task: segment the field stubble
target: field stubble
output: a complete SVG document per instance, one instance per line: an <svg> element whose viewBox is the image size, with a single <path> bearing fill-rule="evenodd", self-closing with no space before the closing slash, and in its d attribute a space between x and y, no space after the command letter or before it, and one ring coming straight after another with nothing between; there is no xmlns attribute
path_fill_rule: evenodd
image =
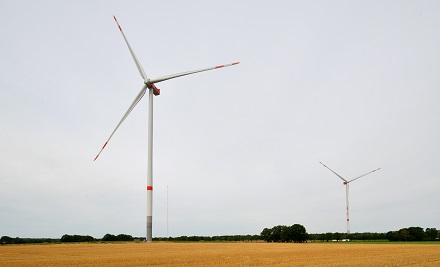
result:
<svg viewBox="0 0 440 267"><path fill-rule="evenodd" d="M187 243L153 242L155 243L111 243L26 245L8 245L0 246L0 267L5 266L11 267L20 266L67 266L71 267L78 266L213 266L440 266L440 245L432 244L380 244L318 243L297 244L293 243L207 243L203 242Z"/></svg>

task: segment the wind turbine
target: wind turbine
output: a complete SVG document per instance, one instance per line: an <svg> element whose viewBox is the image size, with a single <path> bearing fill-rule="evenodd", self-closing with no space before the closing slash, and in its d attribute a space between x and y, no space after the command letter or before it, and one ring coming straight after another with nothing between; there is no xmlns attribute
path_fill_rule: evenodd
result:
<svg viewBox="0 0 440 267"><path fill-rule="evenodd" d="M345 185L346 189L346 212L347 230L347 235L350 234L350 229L349 210L349 183L360 178L376 171L380 170L380 168L374 170L359 176L353 179L349 180L347 180L341 176L325 165L321 162L318 162L321 164L332 172L341 179L343 180L343 184Z"/></svg>
<svg viewBox="0 0 440 267"><path fill-rule="evenodd" d="M94 159L94 161L97 159L112 137L122 123L142 98L148 89L149 91L149 100L148 123L148 160L147 183L147 195L146 240L148 242L152 242L152 214L153 182L152 160L153 158L153 95L156 96L160 95L160 91L154 84L167 80L183 76L205 71L217 69L234 65L239 64L239 62L235 62L230 64L218 65L213 67L179 73L165 76L153 79L149 79L146 75L139 61L136 56L115 16L113 16L116 23L124 39L139 72L143 80L144 85L130 106L97 155Z"/></svg>

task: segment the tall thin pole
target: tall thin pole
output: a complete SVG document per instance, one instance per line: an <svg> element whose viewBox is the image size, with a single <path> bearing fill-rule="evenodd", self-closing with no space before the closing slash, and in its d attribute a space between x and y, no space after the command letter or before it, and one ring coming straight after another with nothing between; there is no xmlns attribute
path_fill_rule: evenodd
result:
<svg viewBox="0 0 440 267"><path fill-rule="evenodd" d="M169 204L168 199L168 184L167 186L167 238L169 238L169 222L168 217L169 213L168 202Z"/></svg>
<svg viewBox="0 0 440 267"><path fill-rule="evenodd" d="M148 159L147 182L147 210L146 241L148 242L152 242L152 212L153 202L152 204L153 198L153 158L153 89L149 89L149 101L148 124Z"/></svg>
<svg viewBox="0 0 440 267"><path fill-rule="evenodd" d="M350 234L350 229L349 212L349 183L346 183L346 213L347 229L347 235ZM348 236L347 237L348 239Z"/></svg>

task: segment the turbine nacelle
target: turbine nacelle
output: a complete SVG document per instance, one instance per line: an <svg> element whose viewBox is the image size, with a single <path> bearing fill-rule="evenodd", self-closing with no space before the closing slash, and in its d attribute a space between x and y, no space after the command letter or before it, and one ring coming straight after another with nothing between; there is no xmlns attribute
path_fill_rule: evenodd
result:
<svg viewBox="0 0 440 267"><path fill-rule="evenodd" d="M153 84L148 81L149 82L145 82L145 84L146 84L148 88L153 90L153 94L156 96L160 95L160 89L159 89L154 85L156 84Z"/></svg>

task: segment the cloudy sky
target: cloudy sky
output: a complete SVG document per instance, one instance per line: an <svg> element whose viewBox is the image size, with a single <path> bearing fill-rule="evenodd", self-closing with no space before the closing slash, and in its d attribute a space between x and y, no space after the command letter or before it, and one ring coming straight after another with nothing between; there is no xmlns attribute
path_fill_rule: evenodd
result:
<svg viewBox="0 0 440 267"><path fill-rule="evenodd" d="M440 228L440 140L440 74L439 1L92 1L0 1L0 120L0 235L27 237L60 237L64 234L83 234L101 238L105 233L145 236L146 218L147 130L148 102L146 96L119 129L97 161L93 159L141 88L142 81L112 16L116 15L149 78L239 61L239 65L158 83L162 95L154 98L154 171L153 236L258 234L266 227L300 223L311 233L345 232L345 189L340 179L322 166L321 161L344 177L350 179L377 168L381 170L353 182L350 188L351 232L385 232L411 226Z"/></svg>

